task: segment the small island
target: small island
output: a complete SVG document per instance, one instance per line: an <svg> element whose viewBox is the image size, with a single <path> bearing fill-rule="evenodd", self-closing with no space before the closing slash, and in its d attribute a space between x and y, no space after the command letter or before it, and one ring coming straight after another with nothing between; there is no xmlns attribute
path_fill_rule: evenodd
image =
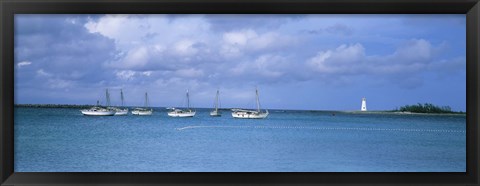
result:
<svg viewBox="0 0 480 186"><path fill-rule="evenodd" d="M422 113L441 114L465 114L465 112L459 111L452 111L451 107L449 106L437 106L430 103L425 103L423 104L419 103L415 105L406 105L391 111L391 112L416 113Z"/></svg>
<svg viewBox="0 0 480 186"><path fill-rule="evenodd" d="M92 105L84 104L86 105L68 104L16 104L13 106L18 107L25 107L42 108L89 108L94 106L96 105Z"/></svg>

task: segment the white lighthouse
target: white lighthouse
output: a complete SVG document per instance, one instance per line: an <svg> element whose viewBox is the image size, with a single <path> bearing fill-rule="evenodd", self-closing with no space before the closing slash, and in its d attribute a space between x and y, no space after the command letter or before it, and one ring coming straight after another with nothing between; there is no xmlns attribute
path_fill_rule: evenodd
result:
<svg viewBox="0 0 480 186"><path fill-rule="evenodd" d="M362 97L362 102L361 111L367 111L366 100L365 96L363 99Z"/></svg>

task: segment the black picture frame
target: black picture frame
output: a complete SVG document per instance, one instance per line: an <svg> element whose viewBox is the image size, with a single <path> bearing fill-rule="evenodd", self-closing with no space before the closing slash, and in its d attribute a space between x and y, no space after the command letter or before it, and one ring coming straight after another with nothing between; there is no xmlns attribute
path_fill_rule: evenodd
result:
<svg viewBox="0 0 480 186"><path fill-rule="evenodd" d="M2 0L0 4L1 18L1 40L0 95L1 99L0 114L1 121L0 126L0 183L5 186L9 185L280 185L350 185L354 184L365 185L377 184L384 185L479 185L479 140L480 132L478 127L480 87L478 83L480 78L479 68L480 22L480 5L479 0L114 0ZM350 173L267 173L137 173L120 172L82 173L40 173L14 172L14 110L14 14L117 14L148 14L152 13L171 14L275 14L379 14L466 14L467 46L466 58L467 62L467 88L466 92L467 104L467 173L364 173L360 172Z"/></svg>

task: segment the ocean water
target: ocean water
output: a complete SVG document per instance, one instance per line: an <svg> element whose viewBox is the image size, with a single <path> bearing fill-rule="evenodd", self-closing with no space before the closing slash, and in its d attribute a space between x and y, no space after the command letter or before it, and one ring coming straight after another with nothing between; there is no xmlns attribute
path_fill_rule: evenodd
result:
<svg viewBox="0 0 480 186"><path fill-rule="evenodd" d="M412 115L336 113L334 117L331 112L289 111L283 112L271 111L267 119L257 120L233 119L229 111L224 111L222 117L210 117L208 109L198 109L195 118L169 118L166 109L156 108L152 116L111 116L102 117L82 116L78 109L68 108L34 108L16 107L15 113L14 135L15 139L14 166L15 172L466 172L466 119L464 115Z"/></svg>

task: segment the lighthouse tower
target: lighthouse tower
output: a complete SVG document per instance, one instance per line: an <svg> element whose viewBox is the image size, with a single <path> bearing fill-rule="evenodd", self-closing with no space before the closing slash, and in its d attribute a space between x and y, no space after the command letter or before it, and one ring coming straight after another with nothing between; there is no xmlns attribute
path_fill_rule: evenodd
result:
<svg viewBox="0 0 480 186"><path fill-rule="evenodd" d="M366 100L365 96L363 99L362 97L362 102L361 111L367 111Z"/></svg>

